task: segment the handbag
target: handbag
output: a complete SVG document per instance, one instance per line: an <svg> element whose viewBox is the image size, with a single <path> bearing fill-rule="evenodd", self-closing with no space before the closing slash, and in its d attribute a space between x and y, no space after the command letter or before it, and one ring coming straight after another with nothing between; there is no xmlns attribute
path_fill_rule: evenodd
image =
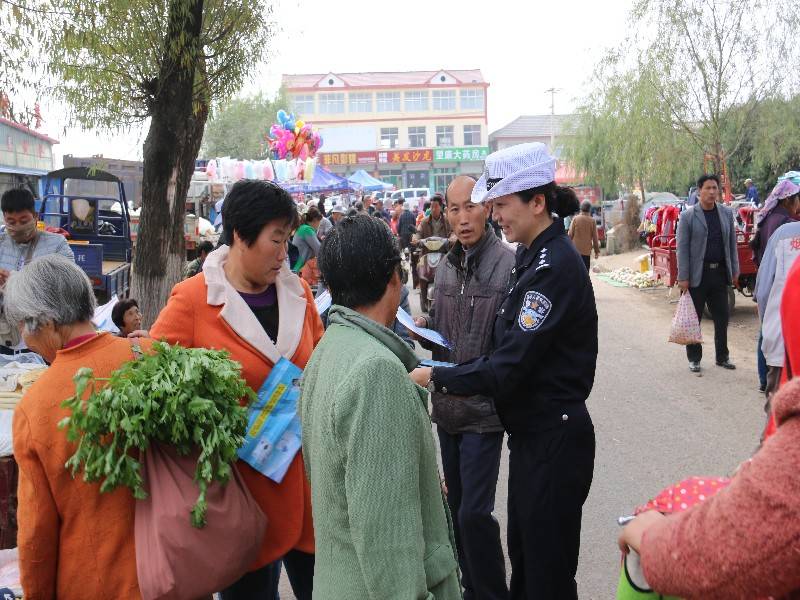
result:
<svg viewBox="0 0 800 600"><path fill-rule="evenodd" d="M207 524L202 530L191 526L189 515L199 493L194 477L199 450L182 457L173 446L152 443L144 455L144 477L148 492L147 499L135 501L135 539L137 574L143 600L176 600L206 597L233 584L250 569L260 550L268 520L250 493L234 464L228 484L213 482L207 489Z"/></svg>
<svg viewBox="0 0 800 600"><path fill-rule="evenodd" d="M173 446L153 442L143 454L143 477L148 497L135 502L134 532L138 583L144 600L181 600L206 597L231 585L249 571L260 550L267 526L267 519L250 493L235 464L231 465L231 477L226 484L216 481L209 484L206 494L207 509L205 528L192 527L189 516L199 493L194 477L200 449L182 457ZM136 341L131 340L133 352L137 359L143 354Z"/></svg>
<svg viewBox="0 0 800 600"><path fill-rule="evenodd" d="M702 336L699 319L692 300L690 293L683 293L680 298L678 304L675 314L672 320L669 338L669 341L677 344L686 345L702 343Z"/></svg>

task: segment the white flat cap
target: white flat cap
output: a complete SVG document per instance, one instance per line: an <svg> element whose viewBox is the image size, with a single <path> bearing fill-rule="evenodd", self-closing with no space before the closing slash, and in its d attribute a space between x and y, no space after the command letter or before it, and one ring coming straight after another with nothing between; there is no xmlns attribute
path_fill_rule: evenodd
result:
<svg viewBox="0 0 800 600"><path fill-rule="evenodd" d="M490 154L485 161L483 174L474 187L471 197L472 203L480 203L502 196L538 187L555 181L556 161L549 153L546 146L541 143L527 143L513 146Z"/></svg>

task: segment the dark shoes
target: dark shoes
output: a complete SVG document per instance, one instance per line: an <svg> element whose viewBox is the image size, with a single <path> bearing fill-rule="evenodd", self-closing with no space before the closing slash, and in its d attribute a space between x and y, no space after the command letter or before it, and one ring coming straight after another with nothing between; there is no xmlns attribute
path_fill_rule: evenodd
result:
<svg viewBox="0 0 800 600"><path fill-rule="evenodd" d="M691 372L696 373L700 372L701 368L700 367L700 362L690 361L689 364L689 368Z"/></svg>
<svg viewBox="0 0 800 600"><path fill-rule="evenodd" d="M729 370L735 370L736 366L727 359L724 361L718 361L716 362L717 366L719 366Z"/></svg>

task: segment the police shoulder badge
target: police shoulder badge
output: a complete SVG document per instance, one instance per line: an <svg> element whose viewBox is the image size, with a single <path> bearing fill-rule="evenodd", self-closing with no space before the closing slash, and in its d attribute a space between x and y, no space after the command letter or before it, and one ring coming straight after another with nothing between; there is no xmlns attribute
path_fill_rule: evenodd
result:
<svg viewBox="0 0 800 600"><path fill-rule="evenodd" d="M518 324L523 331L530 332L537 330L547 318L550 313L552 306L551 301L545 296L539 292L535 291L528 291L525 295L519 315L518 320Z"/></svg>

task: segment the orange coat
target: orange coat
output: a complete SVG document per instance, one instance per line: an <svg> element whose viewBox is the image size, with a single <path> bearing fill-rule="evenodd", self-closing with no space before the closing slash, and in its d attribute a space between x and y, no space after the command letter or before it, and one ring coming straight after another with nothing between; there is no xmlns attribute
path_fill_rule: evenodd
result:
<svg viewBox="0 0 800 600"><path fill-rule="evenodd" d="M274 345L249 307L227 280L223 270L229 249L225 245L209 255L204 263L203 272L176 285L167 304L150 331L152 338L180 344L186 347L202 347L228 350L234 360L242 364L244 377L251 388L257 392L276 362L285 357L303 369L324 331L309 285L285 267L279 274L276 283L279 312L278 340ZM256 563L250 567L254 570L278 559L294 548L309 553L314 552L314 542L310 488L304 469L302 455L298 452L281 484L277 484L242 461L238 461L238 467L252 494L268 518L267 532Z"/></svg>
<svg viewBox="0 0 800 600"><path fill-rule="evenodd" d="M99 493L99 483L85 483L80 473L74 480L64 466L75 450L75 445L67 441L65 432L58 429L57 422L70 414L60 403L74 393L73 376L80 367L90 367L97 377L107 377L124 363L134 359L129 341L107 334L102 335L58 353L51 366L27 392L15 410L13 425L14 455L19 467L18 502L18 541L22 584L26 600L68 600L88 598L100 600L139 600L141 596L138 586L134 540L134 499L130 490L123 487L109 493Z"/></svg>

